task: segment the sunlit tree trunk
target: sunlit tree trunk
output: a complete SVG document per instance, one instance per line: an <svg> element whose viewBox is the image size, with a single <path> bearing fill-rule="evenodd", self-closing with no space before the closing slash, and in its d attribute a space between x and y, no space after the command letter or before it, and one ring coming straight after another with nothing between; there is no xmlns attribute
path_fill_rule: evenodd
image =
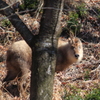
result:
<svg viewBox="0 0 100 100"><path fill-rule="evenodd" d="M33 52L33 60L31 78L31 85L30 96L30 100L52 100L53 86L53 82L55 70L56 60L56 52L58 36L60 32L60 21L62 8L63 0L44 0L44 9L43 14L41 20L40 26L40 30L39 35L37 35L34 41L35 43L34 47L32 48Z"/></svg>
<svg viewBox="0 0 100 100"><path fill-rule="evenodd" d="M11 22L16 29L22 36L25 40L30 46L32 49L32 66L31 71L32 71L31 75L31 79L30 96L30 100L50 100L52 99L53 87L53 82L55 70L56 60L56 54L57 42L59 34L61 31L60 22L61 14L63 6L63 0L44 0L44 8L42 18L41 17L40 30L39 35L35 36L33 36L31 32L29 30L21 20L15 13L11 7L6 7L8 6L4 1L0 0L0 13L6 16Z"/></svg>

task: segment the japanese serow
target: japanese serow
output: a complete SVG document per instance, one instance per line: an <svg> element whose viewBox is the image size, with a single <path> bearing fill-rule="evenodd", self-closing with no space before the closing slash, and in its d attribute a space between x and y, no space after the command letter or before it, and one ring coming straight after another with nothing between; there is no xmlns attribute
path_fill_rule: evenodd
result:
<svg viewBox="0 0 100 100"><path fill-rule="evenodd" d="M59 71L57 72L61 71L66 70L64 69L69 68L70 65L74 63L80 62L82 60L83 56L83 47L82 43L80 39L76 37L72 37L72 38L65 39L61 38L59 38L58 43L58 48L57 52L58 50L57 57L57 62L55 71Z"/></svg>
<svg viewBox="0 0 100 100"><path fill-rule="evenodd" d="M11 45L7 52L6 66L7 68L7 74L4 80L3 81L3 82L12 80L18 76L19 77L23 76L23 75L27 74L31 67L32 61L32 51L31 49L24 40L22 40L17 42L16 42ZM67 69L65 68L68 68L71 64L81 61L83 56L83 48L82 43L80 39L76 37L72 37L74 38L62 39L64 38L59 38L58 42L57 55L57 59L55 71L57 72L62 71Z"/></svg>

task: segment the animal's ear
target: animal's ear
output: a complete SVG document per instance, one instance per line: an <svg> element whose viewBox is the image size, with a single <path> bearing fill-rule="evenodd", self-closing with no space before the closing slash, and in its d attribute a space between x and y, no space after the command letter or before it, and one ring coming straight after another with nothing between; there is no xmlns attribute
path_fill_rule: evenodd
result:
<svg viewBox="0 0 100 100"><path fill-rule="evenodd" d="M73 32L72 34L71 32L70 37L70 43L73 43L73 38L75 37Z"/></svg>
<svg viewBox="0 0 100 100"><path fill-rule="evenodd" d="M70 35L71 40L74 36L73 34L70 34Z"/></svg>
<svg viewBox="0 0 100 100"><path fill-rule="evenodd" d="M76 37L75 36L75 35L71 30L70 32L70 38Z"/></svg>
<svg viewBox="0 0 100 100"><path fill-rule="evenodd" d="M71 44L72 43L72 39L70 38L68 38L68 42Z"/></svg>

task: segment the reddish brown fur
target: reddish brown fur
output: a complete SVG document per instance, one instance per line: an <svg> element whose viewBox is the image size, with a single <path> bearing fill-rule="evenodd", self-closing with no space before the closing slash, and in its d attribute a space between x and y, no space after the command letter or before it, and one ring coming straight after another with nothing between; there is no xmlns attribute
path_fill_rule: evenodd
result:
<svg viewBox="0 0 100 100"><path fill-rule="evenodd" d="M7 54L6 66L8 71L7 70L7 75L5 79L2 81L8 81L12 80L17 76L21 76L27 74L31 66L31 64L32 52L30 48L26 43L24 40L22 40L17 42L16 42L8 49ZM58 43L58 47L57 62L56 71L62 71L69 67L72 64L81 60L83 56L83 51L82 44L79 38L77 38L73 37L75 38L70 39L72 38L62 40L62 38L59 38ZM75 54L78 54L79 56L80 57L75 57Z"/></svg>
<svg viewBox="0 0 100 100"><path fill-rule="evenodd" d="M7 75L5 79L2 81L6 81L13 80L16 76L20 76L19 77L23 75L27 74L31 66L31 59L32 53L31 49L26 43L24 40L16 42L13 44L12 43L12 47L11 45L7 52L6 66L7 68Z"/></svg>
<svg viewBox="0 0 100 100"><path fill-rule="evenodd" d="M67 39L63 38L59 38L58 43L58 49L57 60L56 71L62 71L69 67L71 64L81 61L83 56L83 48L82 43L79 38L74 37L72 38Z"/></svg>

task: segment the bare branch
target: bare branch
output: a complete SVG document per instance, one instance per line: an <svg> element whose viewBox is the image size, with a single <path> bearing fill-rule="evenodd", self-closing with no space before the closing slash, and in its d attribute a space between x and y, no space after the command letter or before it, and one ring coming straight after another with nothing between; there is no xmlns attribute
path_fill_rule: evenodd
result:
<svg viewBox="0 0 100 100"><path fill-rule="evenodd" d="M32 46L31 42L34 36L33 35L31 32L19 17L17 14L16 15L14 11L8 4L7 5L4 1L0 0L0 13L4 15L9 19L12 24L16 29L22 36L29 45Z"/></svg>

